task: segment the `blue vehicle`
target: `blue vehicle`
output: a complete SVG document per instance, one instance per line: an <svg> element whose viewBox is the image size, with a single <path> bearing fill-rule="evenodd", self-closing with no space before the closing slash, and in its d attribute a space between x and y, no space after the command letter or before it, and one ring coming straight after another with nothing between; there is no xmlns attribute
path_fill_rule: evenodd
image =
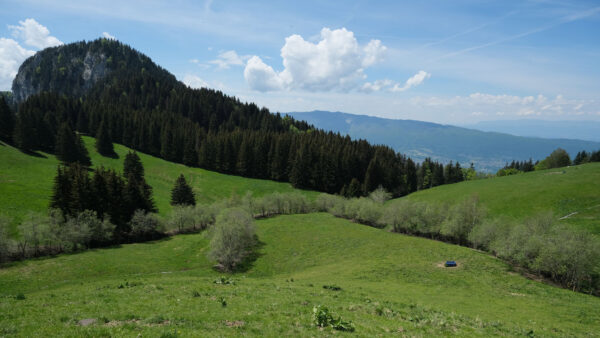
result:
<svg viewBox="0 0 600 338"><path fill-rule="evenodd" d="M446 261L445 263L445 267L457 267L457 263L454 261Z"/></svg>

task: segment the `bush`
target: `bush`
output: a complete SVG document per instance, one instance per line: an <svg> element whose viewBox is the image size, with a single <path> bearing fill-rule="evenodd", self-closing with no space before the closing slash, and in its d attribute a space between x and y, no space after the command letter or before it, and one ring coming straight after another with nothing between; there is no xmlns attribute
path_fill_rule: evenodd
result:
<svg viewBox="0 0 600 338"><path fill-rule="evenodd" d="M138 241L149 240L158 238L162 236L164 231L164 228L159 219L154 214L148 213L143 210L136 210L129 224L131 228L130 236L134 241Z"/></svg>
<svg viewBox="0 0 600 338"><path fill-rule="evenodd" d="M65 242L70 244L72 250L76 250L82 246L89 247L102 245L110 242L115 226L107 220L102 221L102 220L98 218L95 211L85 210L76 215L75 217L69 217L64 225L64 230L61 235Z"/></svg>
<svg viewBox="0 0 600 338"><path fill-rule="evenodd" d="M468 239L474 248L489 251L492 243L501 238L505 238L512 225L507 221L496 219L492 220L485 220L481 223L476 225L469 234Z"/></svg>
<svg viewBox="0 0 600 338"><path fill-rule="evenodd" d="M318 196L317 197L315 201L315 208L316 210L321 212L325 212L332 208L333 207L341 201L343 201L343 198L339 196L322 193Z"/></svg>
<svg viewBox="0 0 600 338"><path fill-rule="evenodd" d="M20 234L20 238L17 243L21 256L24 258L32 254L36 256L39 255L43 245L44 239L49 237L49 227L46 218L41 215L33 213L29 213L21 224L17 227Z"/></svg>
<svg viewBox="0 0 600 338"><path fill-rule="evenodd" d="M182 232L189 231L196 228L195 211L195 207L191 206L174 206L171 213L168 218L167 222L169 230L175 230L180 233Z"/></svg>
<svg viewBox="0 0 600 338"><path fill-rule="evenodd" d="M379 186L379 187L370 193L369 196L370 199L377 203L382 204L391 199L392 195L381 186Z"/></svg>
<svg viewBox="0 0 600 338"><path fill-rule="evenodd" d="M9 229L10 223L10 219L6 218L7 217L0 216L0 262L6 261L12 256L14 249L14 241L10 237L10 233Z"/></svg>
<svg viewBox="0 0 600 338"><path fill-rule="evenodd" d="M246 211L240 208L231 208L222 211L217 218L213 230L212 238L210 244L209 258L219 262L219 268L225 271L233 271L238 264L251 253L251 250L255 243L255 230L252 216Z"/></svg>
<svg viewBox="0 0 600 338"><path fill-rule="evenodd" d="M478 196L474 195L453 207L450 212L449 216L441 226L440 233L450 239L461 245L468 245L468 236L472 229L482 221L485 215L485 211L479 206L478 200Z"/></svg>
<svg viewBox="0 0 600 338"><path fill-rule="evenodd" d="M355 331L355 327L351 321L342 321L341 317L335 318L334 317L327 307L321 305L313 307L313 323L318 327L330 327L336 330L352 332Z"/></svg>

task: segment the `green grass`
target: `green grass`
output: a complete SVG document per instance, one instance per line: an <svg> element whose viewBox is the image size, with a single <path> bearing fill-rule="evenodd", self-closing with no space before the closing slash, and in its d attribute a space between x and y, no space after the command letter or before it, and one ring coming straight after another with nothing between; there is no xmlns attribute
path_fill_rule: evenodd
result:
<svg viewBox="0 0 600 338"><path fill-rule="evenodd" d="M289 183L281 183L272 181L246 178L222 174L197 168L192 168L170 162L151 156L139 153L145 169L146 180L153 188L155 201L161 215L168 214L171 209L170 203L170 193L176 179L180 174L184 174L188 182L193 187L198 203L208 203L230 197L234 194L242 195L249 191L258 196L273 192L289 192L294 190ZM0 213L11 218L15 219L15 223L21 220L27 212L31 211L45 213L48 207L54 178L59 161L52 155L42 153L40 157L27 155L10 146L0 143ZM102 166L115 169L122 173L123 161L129 149L123 146L115 144L115 150L119 157L115 159L102 156L95 151L95 139L88 137L83 137L84 141L89 152L94 167ZM308 196L316 196L316 192L305 191Z"/></svg>
<svg viewBox="0 0 600 338"><path fill-rule="evenodd" d="M578 227L585 228L596 234L600 234L600 163L592 163L583 165L526 173L512 176L465 182L441 186L411 194L404 198L413 201L440 203L454 203L475 194L479 196L480 201L487 209L490 217L504 216L520 220L545 211L552 211L557 218L576 213L563 221Z"/></svg>
<svg viewBox="0 0 600 338"><path fill-rule="evenodd" d="M462 336L517 335L568 336L597 335L600 330L600 299L532 281L512 272L505 263L485 254L463 247L386 232L322 214L277 217L256 222L258 235L262 243L257 260L244 272L233 275L235 285L220 285L212 283L220 274L213 271L206 255L208 240L206 233L177 236L153 243L136 244L14 263L0 271L0 335L37 336L158 336L174 332L181 336L213 336L236 335L272 336L313 336L333 333L329 329L322 332L311 325L312 306L321 304L356 325L356 336L371 336L403 333L410 336L455 335ZM438 266L447 259L456 259L460 266L454 270ZM86 327L77 326L77 321L88 318L96 319L97 323ZM324 284L342 287L340 291L325 289Z"/></svg>

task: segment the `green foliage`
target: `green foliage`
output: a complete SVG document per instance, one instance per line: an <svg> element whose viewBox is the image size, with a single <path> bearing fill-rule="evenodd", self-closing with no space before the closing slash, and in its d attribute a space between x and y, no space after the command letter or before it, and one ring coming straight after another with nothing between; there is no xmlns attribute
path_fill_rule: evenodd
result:
<svg viewBox="0 0 600 338"><path fill-rule="evenodd" d="M564 149L560 148L554 150L550 155L543 160L538 163L535 167L536 170L542 170L562 167L569 166L571 162L569 155Z"/></svg>
<svg viewBox="0 0 600 338"><path fill-rule="evenodd" d="M214 284L227 285L235 285L235 280L229 277L224 276L220 276L220 277L214 280L213 282Z"/></svg>
<svg viewBox="0 0 600 338"><path fill-rule="evenodd" d="M192 205L192 206L196 204L195 196L193 191L186 181L182 173L177 179L173 188L171 192L171 205Z"/></svg>
<svg viewBox="0 0 600 338"><path fill-rule="evenodd" d="M68 164L76 162L84 166L92 165L87 150L84 145L81 136L72 131L72 130L67 122L61 124L56 137L56 144L54 148L57 158L61 161Z"/></svg>
<svg viewBox="0 0 600 338"><path fill-rule="evenodd" d="M0 98L0 141L11 142L14 131L15 116L14 115L7 103L3 94Z"/></svg>
<svg viewBox="0 0 600 338"><path fill-rule="evenodd" d="M355 328L354 324L350 321L344 321L339 317L335 318L328 308L322 305L317 306L313 307L313 322L315 326L323 328L326 327L330 327L336 330L354 332Z"/></svg>
<svg viewBox="0 0 600 338"><path fill-rule="evenodd" d="M482 222L486 213L479 205L479 196L474 195L451 208L449 216L441 226L440 233L443 235L453 239L459 244L464 245L468 245L468 237L472 229Z"/></svg>
<svg viewBox="0 0 600 338"><path fill-rule="evenodd" d="M96 134L96 142L95 146L98 153L104 156L114 156L115 154L114 149L108 129L108 128L104 122L102 122Z"/></svg>
<svg viewBox="0 0 600 338"><path fill-rule="evenodd" d="M515 175L520 173L522 172L517 169L513 168L504 168L497 171L496 176L500 177L505 176Z"/></svg>
<svg viewBox="0 0 600 338"><path fill-rule="evenodd" d="M131 230L130 233L130 237L135 241L140 241L158 238L162 236L164 229L163 225L156 215L147 212L143 210L136 210L129 224Z"/></svg>
<svg viewBox="0 0 600 338"><path fill-rule="evenodd" d="M232 271L250 254L255 242L255 232L254 223L251 215L242 209L236 208L230 208L222 211L217 218L213 230L210 248L209 257L219 263L220 270L228 271Z"/></svg>

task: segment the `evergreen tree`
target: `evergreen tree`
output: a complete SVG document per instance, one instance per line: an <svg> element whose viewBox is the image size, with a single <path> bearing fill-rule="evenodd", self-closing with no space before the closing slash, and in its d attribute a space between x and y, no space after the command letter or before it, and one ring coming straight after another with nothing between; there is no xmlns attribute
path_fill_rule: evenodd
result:
<svg viewBox="0 0 600 338"><path fill-rule="evenodd" d="M59 165L57 168L57 174L54 179L52 194L50 205L51 208L60 209L63 215L69 215L73 214L71 210L71 195L72 187L71 180L68 174L66 167Z"/></svg>
<svg viewBox="0 0 600 338"><path fill-rule="evenodd" d="M85 166L92 165L86 148L80 135L76 134L70 127L68 123L65 122L60 125L56 139L55 152L57 158L64 163L73 163L77 162Z"/></svg>
<svg viewBox="0 0 600 338"><path fill-rule="evenodd" d="M59 128L56 140L55 151L56 157L61 161L65 163L76 163L79 159L79 147L76 140L76 134L72 130L67 122L63 122Z"/></svg>
<svg viewBox="0 0 600 338"><path fill-rule="evenodd" d="M196 205L195 197L194 193L191 187L187 183L183 174L181 174L177 179L171 193L171 200L170 205Z"/></svg>
<svg viewBox="0 0 600 338"><path fill-rule="evenodd" d="M124 161L123 176L127 178L132 175L138 182L144 179L144 168L139 157L135 151L133 152L130 151L126 156Z"/></svg>
<svg viewBox="0 0 600 338"><path fill-rule="evenodd" d="M346 190L346 197L352 198L353 197L359 197L361 194L361 185L359 181L355 178L353 178L350 183L347 189Z"/></svg>
<svg viewBox="0 0 600 338"><path fill-rule="evenodd" d="M4 96L0 96L0 141L11 142L14 130L14 117L12 112L10 108L6 102Z"/></svg>
<svg viewBox="0 0 600 338"><path fill-rule="evenodd" d="M105 122L102 122L96 134L96 143L95 145L98 152L99 153L104 156L114 156L115 152L114 150L112 141L107 128Z"/></svg>
<svg viewBox="0 0 600 338"><path fill-rule="evenodd" d="M24 112L18 115L15 123L13 135L13 141L17 148L25 152L33 150L36 143L35 140L35 130L33 126L33 121L26 116Z"/></svg>

